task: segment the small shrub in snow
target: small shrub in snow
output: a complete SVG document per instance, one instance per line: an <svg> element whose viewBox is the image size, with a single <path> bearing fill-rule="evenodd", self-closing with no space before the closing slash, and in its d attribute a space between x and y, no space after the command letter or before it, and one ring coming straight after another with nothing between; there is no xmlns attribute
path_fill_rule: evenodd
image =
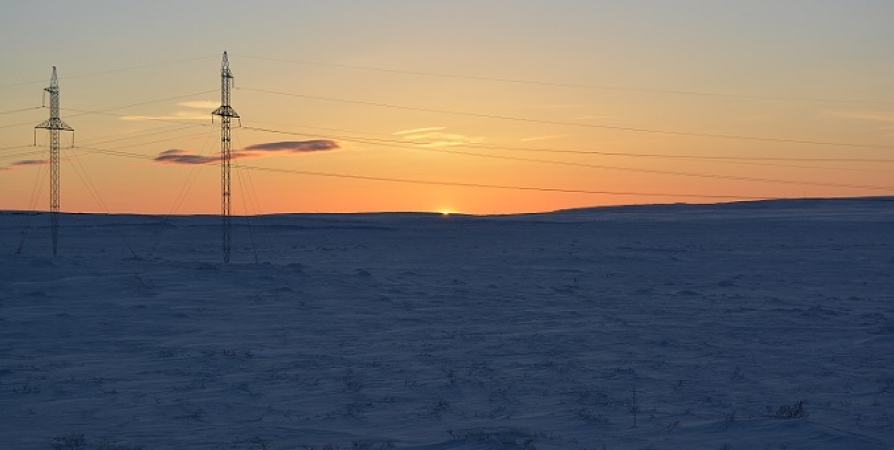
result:
<svg viewBox="0 0 894 450"><path fill-rule="evenodd" d="M793 405L780 405L775 411L771 411L773 417L784 419L803 418L809 416L805 409L803 401L799 401Z"/></svg>
<svg viewBox="0 0 894 450"><path fill-rule="evenodd" d="M82 450L85 448L86 442L83 432L73 432L67 435L54 437L51 440L51 445L54 450Z"/></svg>
<svg viewBox="0 0 894 450"><path fill-rule="evenodd" d="M250 450L270 450L270 446L269 441L258 436L254 436L249 441L250 446L251 444Z"/></svg>
<svg viewBox="0 0 894 450"><path fill-rule="evenodd" d="M724 421L724 429L726 430L730 428L736 420L736 412L735 410L731 412L726 414Z"/></svg>
<svg viewBox="0 0 894 450"><path fill-rule="evenodd" d="M107 438L102 438L99 445L99 450L147 450L146 447L141 445L137 446L133 446L112 441Z"/></svg>
<svg viewBox="0 0 894 450"><path fill-rule="evenodd" d="M188 411L188 417L198 421L203 421L207 413L202 407L197 406L192 408Z"/></svg>
<svg viewBox="0 0 894 450"><path fill-rule="evenodd" d="M595 413L591 408L583 408L575 412L579 417L584 420L590 423L597 425L609 425L609 420L604 415Z"/></svg>
<svg viewBox="0 0 894 450"><path fill-rule="evenodd" d="M447 430L453 439L465 442L474 442L483 443L488 442L499 443L499 448L509 449L536 450L536 437L522 433L502 431L490 431L480 428L469 428L471 429Z"/></svg>
<svg viewBox="0 0 894 450"><path fill-rule="evenodd" d="M681 425L681 421L679 419L668 424L664 429L665 431L672 432L676 431L680 426Z"/></svg>
<svg viewBox="0 0 894 450"><path fill-rule="evenodd" d="M637 416L640 411L640 407L637 396L636 388L634 387L632 390L632 394L630 398L627 402L627 408L628 412L632 415L633 419L633 427L636 428L637 426Z"/></svg>
<svg viewBox="0 0 894 450"><path fill-rule="evenodd" d="M881 389L880 387L881 392L890 392L894 393L894 375L889 375L881 378L879 380L882 385Z"/></svg>
<svg viewBox="0 0 894 450"><path fill-rule="evenodd" d="M356 441L352 443L352 450L391 450L395 449L395 445L393 441L377 442L364 442Z"/></svg>
<svg viewBox="0 0 894 450"><path fill-rule="evenodd" d="M432 409L430 413L430 416L435 419L440 420L443 416L443 414L449 410L451 406L450 402L440 397L437 402Z"/></svg>
<svg viewBox="0 0 894 450"><path fill-rule="evenodd" d="M17 392L28 394L38 394L42 391L40 385L35 383L28 379L21 387Z"/></svg>
<svg viewBox="0 0 894 450"><path fill-rule="evenodd" d="M387 440L389 441L354 441L349 450L393 450L396 448L393 441ZM330 444L326 444L319 447L312 445L304 445L300 448L303 450L348 450L348 447L337 446Z"/></svg>

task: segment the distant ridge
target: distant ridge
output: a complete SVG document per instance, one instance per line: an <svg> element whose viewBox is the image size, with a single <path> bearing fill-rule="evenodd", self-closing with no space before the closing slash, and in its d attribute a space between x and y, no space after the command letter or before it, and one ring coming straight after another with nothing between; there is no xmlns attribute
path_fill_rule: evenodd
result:
<svg viewBox="0 0 894 450"><path fill-rule="evenodd" d="M644 212L648 210L667 212L678 210L696 209L700 210L711 209L789 209L793 208L806 209L834 206L855 205L877 205L881 203L894 203L894 196L869 196L867 197L843 197L789 198L711 203L677 203L655 204L622 205L561 209L552 212L556 214L610 212Z"/></svg>
<svg viewBox="0 0 894 450"><path fill-rule="evenodd" d="M352 212L286 212L263 214L249 217L264 218L282 218L297 216L322 220L352 217L374 219L400 218L405 219L449 219L526 216L589 214L612 212L662 213L692 211L813 209L839 207L863 207L868 208L894 206L894 196L868 196L866 197L790 198L709 203L663 203L599 206L563 209L541 212L498 214L474 214L453 212L448 215L437 212L416 211ZM106 214L98 213L62 212L67 216L98 216L135 219L142 218L200 218L215 219L220 216L213 214L179 214L175 215L161 214L117 213ZM24 216L49 214L45 211L0 210L0 216ZM237 218L246 216L232 216Z"/></svg>

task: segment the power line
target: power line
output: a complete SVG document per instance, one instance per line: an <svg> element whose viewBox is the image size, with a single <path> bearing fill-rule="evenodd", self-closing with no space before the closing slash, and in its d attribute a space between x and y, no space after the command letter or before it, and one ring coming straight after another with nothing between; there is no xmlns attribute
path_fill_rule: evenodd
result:
<svg viewBox="0 0 894 450"><path fill-rule="evenodd" d="M18 123L2 125L0 125L0 129L7 128L17 127L18 126L30 125L34 122L18 122Z"/></svg>
<svg viewBox="0 0 894 450"><path fill-rule="evenodd" d="M5 111L0 112L0 115L13 114L17 113L30 111L39 109L43 108L40 106L33 106L35 107L31 107L13 110Z"/></svg>
<svg viewBox="0 0 894 450"><path fill-rule="evenodd" d="M115 111L128 108L163 102L197 96L217 92L214 90L205 90L202 91L154 100L145 101L99 110L82 110L70 108L63 108L64 110L78 112L78 115L93 114L105 114L111 111Z"/></svg>
<svg viewBox="0 0 894 450"><path fill-rule="evenodd" d="M460 111L423 108L375 102L362 101L338 98L316 96L252 88L240 87L241 90L330 102L343 103L420 112L461 116L549 125L615 130L620 131L690 137L767 142L807 145L845 147L881 149L894 150L894 146L824 141L804 140L741 135L691 132L594 124L546 120Z"/></svg>
<svg viewBox="0 0 894 450"><path fill-rule="evenodd" d="M240 165L240 168L251 170L313 176L410 184L450 186L460 187L513 190L602 195L662 197L721 199L764 200L774 198L767 197L732 195L680 193L664 193L575 189L523 186L455 182L431 180L418 180L395 178L310 171L303 171L252 166ZM145 160L154 160L155 158L151 156L106 149L98 149L86 147L78 147L78 150L115 156Z"/></svg>
<svg viewBox="0 0 894 450"><path fill-rule="evenodd" d="M4 155L0 156L0 160L10 159L19 157L32 155L34 154L43 153L42 149L38 150L36 150L27 152L23 152L15 154Z"/></svg>
<svg viewBox="0 0 894 450"><path fill-rule="evenodd" d="M409 148L414 150L457 154L461 155L546 164L560 165L609 170L627 171L645 173L728 180L733 181L757 182L798 185L889 191L894 188L881 186L834 183L827 183L737 176L634 168L630 167L590 164L493 155L438 149L425 148L402 141L370 138L359 138L331 137L336 140L399 148ZM665 155L651 154L643 157L678 157L690 159L728 159L734 161L740 157L703 157L692 155ZM247 126L243 129L264 132L306 136L311 136L309 134ZM179 138L175 137L143 143L136 145L142 146ZM530 149L510 147L505 147L505 149L545 151L552 152L552 149ZM503 149L495 146L485 146L463 145L457 147L484 148ZM890 160L876 159L866 159L865 162L891 162ZM586 151L563 150L555 150L555 153L582 152ZM849 161L843 158L828 158L823 161ZM107 152L114 155L113 150L93 148ZM633 154L616 153L620 156L632 156ZM590 154L600 154L609 152L586 152ZM785 158L773 158L773 160L789 160ZM204 126L197 124L186 124L190 126ZM801 160L792 157L790 160ZM121 115L113 113L107 113L111 115Z"/></svg>
<svg viewBox="0 0 894 450"><path fill-rule="evenodd" d="M69 108L61 108L62 111L70 111L77 114L69 114L68 117L76 117L93 114L102 115L125 116L121 114L114 114L109 112L112 111L150 104L157 103L202 95L215 92L213 89L208 91L204 91L156 100L146 101L100 110L85 110ZM0 125L0 129L4 128L8 128L25 125L30 125L31 121L11 124ZM157 121L179 123L185 122L179 122L173 119L169 120L163 119L151 119Z"/></svg>
<svg viewBox="0 0 894 450"><path fill-rule="evenodd" d="M132 139L142 138L155 135L171 133L188 129L201 125L196 124L176 126L169 125L151 129L132 132L117 133L109 135L95 137L81 140L82 144L85 141L90 142L107 138L115 137L115 139L109 139L99 142L94 142L90 145L98 145Z"/></svg>
<svg viewBox="0 0 894 450"><path fill-rule="evenodd" d="M843 163L867 163L894 162L894 159L862 158L816 158L812 159L802 158L768 157L732 157L699 155L676 155L651 153L647 154L639 153L613 152L581 150L518 147L483 145L464 143L458 143L449 147L494 150L499 150L559 154L592 155L604 156L655 159L674 159L697 160L728 164L807 169L812 170L826 170L864 172L888 172L887 170L851 168L834 168L785 164L753 162L760 161L832 162ZM315 134L289 132L248 126L244 129L309 137L324 138L341 141L416 149L425 149L428 143L393 139L347 137L330 135L322 136ZM340 130L349 133L365 134L358 131Z"/></svg>
<svg viewBox="0 0 894 450"><path fill-rule="evenodd" d="M177 195L171 210L175 215L185 201L191 189L198 177L197 165L193 165L190 169L185 181ZM209 130L209 132L205 134L205 138L201 149L199 155L204 156L208 145L209 139L213 130Z"/></svg>
<svg viewBox="0 0 894 450"><path fill-rule="evenodd" d="M237 56L245 58L305 65L387 73L429 77L459 79L516 84L538 86L607 91L636 92L667 95L709 97L748 100L763 100L817 103L861 104L890 105L891 102L843 99L773 96L681 90L627 87L621 86L605 86L518 79L511 78L453 74L435 72L375 67L301 60L292 60L246 55L241 54Z"/></svg>
<svg viewBox="0 0 894 450"><path fill-rule="evenodd" d="M95 142L89 145L101 145L113 142L118 142L124 140L142 138L155 135L164 134L180 131L204 125L199 125L195 125L187 126L175 129L137 135L133 135L99 142ZM199 135L193 134L194 135L182 136L177 136L136 144L131 144L131 146L141 146L173 140L189 138L203 135Z"/></svg>
<svg viewBox="0 0 894 450"><path fill-rule="evenodd" d="M117 150L96 148L92 147L78 146L77 149L88 153L101 154L120 157L153 161L155 157L148 155L134 153Z"/></svg>
<svg viewBox="0 0 894 450"><path fill-rule="evenodd" d="M474 153L440 149L424 149L427 151L504 160L505 160L588 168L645 173L715 179L734 181L761 182L766 183L845 188L888 191L894 191L894 187L851 184L815 182L763 178L716 174L711 174L653 169L646 169L605 165L525 158Z"/></svg>
<svg viewBox="0 0 894 450"><path fill-rule="evenodd" d="M626 196L663 197L673 197L677 198L684 197L714 199L730 199L763 200L769 199L772 197L760 197L725 195L693 194L662 193L622 191L607 191L542 187L475 183L453 182L426 180L419 180L368 176L309 171L302 171L277 168L272 168L252 166L241 166L249 170L284 173L313 176L363 180L370 181L388 182L423 185L433 185L476 188L529 191L605 195Z"/></svg>
<svg viewBox="0 0 894 450"><path fill-rule="evenodd" d="M668 159L685 159L711 161L725 161L736 162L759 161L801 162L846 163L887 163L894 162L894 158L805 158L783 157L744 156L686 155L678 155L654 153L637 153L566 149L537 148L506 146L483 145L464 143L455 147L532 152L555 153L643 158ZM843 146L894 149L894 147L877 146L856 144L786 140L780 141L804 144L839 145ZM376 140L404 145L412 144L406 141L393 139L337 137L333 135L333 139L348 141L356 139ZM81 112L73 116L88 114L99 114L120 117L125 117L129 115L104 111L89 111L64 108L64 110ZM190 123L175 119L156 118L150 120L196 127L200 126L204 127L211 125L198 123ZM257 131L273 132L305 136L319 136L305 133L288 132L254 127L242 127L246 129L257 128ZM365 134L370 133L351 130L321 127L308 127L311 128L348 133ZM780 166L777 167L811 168L802 166Z"/></svg>
<svg viewBox="0 0 894 450"><path fill-rule="evenodd" d="M72 166L75 170L75 172L87 189L90 194L94 199L101 209L107 218L110 214L109 210L103 201L99 192L89 175L86 169L81 163L76 152L73 149L69 151L73 156L74 163ZM123 242L125 246L129 251L134 259L139 259L136 253L120 230L116 228L115 231Z"/></svg>
<svg viewBox="0 0 894 450"><path fill-rule="evenodd" d="M42 166L38 171L34 186L32 187L30 199L28 205L27 210L34 211L42 190L43 182L42 184L43 177L46 171ZM16 255L20 255L23 248L27 232L31 225L34 216L32 215L27 219L25 227L22 230L19 243L15 252Z"/></svg>
<svg viewBox="0 0 894 450"><path fill-rule="evenodd" d="M894 159L878 158L808 158L729 156L647 154L585 150L535 148L462 144L467 148L473 148L535 152L579 154L649 158L744 161L828 162L852 163L863 162L869 163L894 162ZM700 137L715 137L731 139L741 139L802 144L867 148L894 149L894 147L867 144L844 143L729 135L720 135L618 127L568 122L548 122L553 124L657 133L661 133ZM434 110L349 100L325 98L247 88L240 89L283 95L387 107L440 113L479 116L508 120L543 123L538 120L452 111ZM69 117L74 117L87 114L97 114L124 117L128 115L113 113L111 111L212 93L216 91L208 90L162 99L135 103L102 110L86 110L63 108L63 110L77 112ZM204 124L191 124L177 119L153 118L149 120L192 126L207 126ZM332 128L312 127L325 130L363 134L362 132ZM23 124L8 125L8 126L25 125ZM394 141L400 143L404 141Z"/></svg>
<svg viewBox="0 0 894 450"><path fill-rule="evenodd" d="M169 138L158 139L153 141L145 142L134 144L129 145L129 147L138 147L156 144L158 143L187 138L196 137L202 137L207 135L205 134L194 134L196 135L184 136L177 136ZM79 145L73 148L83 149L87 148L97 150L109 150L107 149L99 149L95 147L86 147ZM93 145L99 145L104 143L98 143ZM114 151L113 149L108 151ZM155 158L150 156L149 158Z"/></svg>
<svg viewBox="0 0 894 450"><path fill-rule="evenodd" d="M35 146L33 144L29 144L27 145L19 145L4 147L0 148L0 152L10 150L14 150L26 148L31 148Z"/></svg>
<svg viewBox="0 0 894 450"><path fill-rule="evenodd" d="M121 72L143 69L191 62L213 58L213 56L202 56L192 58L170 61L144 65L113 69L97 72L88 73L73 75L67 75L66 79L82 78ZM46 80L38 80L0 85L0 88L23 86L43 83L47 81Z"/></svg>
<svg viewBox="0 0 894 450"><path fill-rule="evenodd" d="M775 179L689 172L616 166L607 165L526 158L455 151L451 150L428 148L408 145L404 143L398 144L377 142L370 140L345 138L340 140L397 148L407 148L419 151L443 153L506 160L546 164L569 166L587 168L645 173L725 180L814 186L889 191L894 191L894 187L830 183ZM304 134L253 127L242 127L247 130L286 134Z"/></svg>

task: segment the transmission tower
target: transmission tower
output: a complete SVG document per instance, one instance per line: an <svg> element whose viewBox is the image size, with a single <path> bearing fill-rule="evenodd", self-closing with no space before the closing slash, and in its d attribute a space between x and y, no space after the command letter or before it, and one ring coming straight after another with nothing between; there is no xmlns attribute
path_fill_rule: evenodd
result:
<svg viewBox="0 0 894 450"><path fill-rule="evenodd" d="M35 127L35 145L36 143L36 128L48 129L50 138L50 210L53 256L57 255L58 231L60 204L60 131L75 131L71 127L61 120L59 116L59 90L56 67L53 68L50 86L43 90L50 94L50 118Z"/></svg>
<svg viewBox="0 0 894 450"><path fill-rule="evenodd" d="M221 78L221 106L211 113L221 117L221 150L220 154L221 176L221 197L222 241L223 257L224 263L228 263L230 258L231 244L231 139L231 119L240 117L230 105L230 92L234 78L229 68L227 52L223 52Z"/></svg>

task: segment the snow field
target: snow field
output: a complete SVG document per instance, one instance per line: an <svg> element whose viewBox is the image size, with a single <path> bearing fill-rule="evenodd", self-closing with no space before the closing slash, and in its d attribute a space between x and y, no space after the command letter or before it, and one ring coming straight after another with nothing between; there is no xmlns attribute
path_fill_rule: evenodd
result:
<svg viewBox="0 0 894 450"><path fill-rule="evenodd" d="M220 264L218 218L72 215L62 217L61 256L50 258L45 216L0 212L0 385L0 440L10 449L462 449L891 449L894 444L894 202L891 198L697 206L663 206L583 210L507 217L473 217L412 214L270 216L235 220L233 264ZM24 229L26 237L21 256L14 254Z"/></svg>

